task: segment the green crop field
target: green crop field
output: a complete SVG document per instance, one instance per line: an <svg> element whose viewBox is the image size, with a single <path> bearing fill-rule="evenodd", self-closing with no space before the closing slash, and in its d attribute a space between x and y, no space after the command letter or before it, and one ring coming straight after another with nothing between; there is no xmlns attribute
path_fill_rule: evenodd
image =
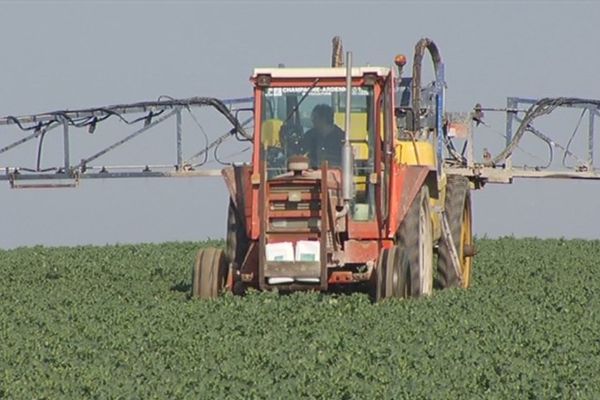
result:
<svg viewBox="0 0 600 400"><path fill-rule="evenodd" d="M479 240L472 289L436 292L432 298L406 301L392 300L372 306L366 295L338 296L309 293L282 296L272 293L252 293L242 299L228 295L214 301L188 300L190 268L198 243L60 248L33 247L0 252L0 399L121 398L125 399L172 398L239 398L410 399L507 398L600 398L600 242L503 238L498 240Z"/></svg>

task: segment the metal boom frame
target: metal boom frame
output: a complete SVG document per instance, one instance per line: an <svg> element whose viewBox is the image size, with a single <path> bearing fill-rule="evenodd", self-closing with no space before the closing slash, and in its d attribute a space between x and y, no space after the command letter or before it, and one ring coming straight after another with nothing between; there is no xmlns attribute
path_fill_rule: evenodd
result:
<svg viewBox="0 0 600 400"><path fill-rule="evenodd" d="M0 126L17 126L28 135L0 148L0 156L38 138L36 168L20 166L0 166L0 180L8 181L13 188L31 188L74 187L83 179L172 177L197 177L220 176L222 170L202 168L204 162L195 162L202 155L206 158L209 150L216 150L221 143L231 137L236 137L242 141L252 141L252 136L243 128L253 121L252 116L242 123L237 119L239 111L253 111L253 97L223 100L207 97L195 97L186 99L172 99L134 103L87 109L58 111L17 117L11 116L0 118ZM509 96L506 108L484 108L478 105L470 115L470 129L464 148L466 155L458 153L451 145L451 141L445 134L438 136L438 162L442 160L441 153L443 147L442 135L446 142L446 158L443 166L439 162L438 169L443 169L446 173L466 176L480 185L488 183L511 183L514 178L600 179L600 175L594 165L595 120L600 114L600 100L569 98L548 98L539 100ZM154 127L175 117L176 158L173 164L113 165L92 165L96 160ZM573 108L582 110L580 120L587 114L588 126L586 155L580 158L571 152L568 144L564 146L535 128L532 124L535 118L546 115L559 108ZM191 108L212 107L222 115L233 127L185 160L183 156L182 125L182 111L191 112ZM73 128L87 128L91 134L99 123L111 117L117 118L128 125L139 125L135 131L76 163L71 160L70 138ZM513 166L512 155L525 133L530 133L549 144L551 153L555 148L578 161L578 166L559 170L550 170L545 167ZM473 125L485 122L478 119L484 111L501 111L506 113L505 148L490 161L475 161L473 154ZM41 159L44 137L49 131L62 126L63 148L63 165L47 168L41 168ZM443 110L443 63L436 73L435 104L427 106L436 110L436 131L441 131L440 104ZM124 117L136 114L136 118L129 120Z"/></svg>
<svg viewBox="0 0 600 400"><path fill-rule="evenodd" d="M507 108L485 108L478 105L471 115L471 125L486 123L477 117L485 111L498 111L506 113L505 148L492 159L485 161L475 161L473 154L473 125L470 130L465 144L466 156L457 155L455 151L451 152L453 156L447 160L445 169L448 173L466 176L482 184L489 183L511 183L514 178L590 179L595 180L600 179L600 175L594 164L594 146L596 123L595 119L600 116L600 100L558 97L554 98L535 99L516 97L507 97ZM569 144L563 145L549 135L545 134L533 126L533 121L537 118L548 114L561 108L581 109L580 122L587 113L588 127L586 145L586 155L579 157L569 149ZM516 149L520 149L519 142L526 133L530 133L548 144L551 156L556 148L563 156L563 170L551 170L546 166L529 167L513 165L512 154ZM578 165L570 168L564 164L564 160L567 156L578 160ZM577 131L578 125L573 134L572 139ZM525 110L522 106L529 106Z"/></svg>
<svg viewBox="0 0 600 400"><path fill-rule="evenodd" d="M205 162L193 162L198 158L206 155L209 150L218 148L221 143L230 137L236 137L242 141L252 141L252 136L246 132L245 127L253 119L250 118L242 123L238 120L238 112L252 109L253 98L243 98L223 100L207 97L195 97L186 99L172 99L162 100L75 110L67 110L15 117L11 116L0 118L0 126L16 126L29 135L0 148L0 155L14 150L35 139L38 141L35 169L19 166L0 166L0 180L8 181L13 188L75 187L81 179L175 177L220 176L220 169L200 168ZM122 145L143 134L152 128L175 117L176 161L170 165L92 165L93 162ZM188 158L184 159L182 119L182 112L188 110L194 119L191 108L211 107L220 113L233 127ZM94 132L98 124L111 117L117 118L128 125L138 125L135 131L76 163L71 162L71 150L69 140L73 128L87 128L90 133ZM48 132L62 126L63 134L63 165L41 169L41 157L43 150L43 139ZM129 120L125 116L138 114L137 118ZM70 183L53 183L66 180Z"/></svg>

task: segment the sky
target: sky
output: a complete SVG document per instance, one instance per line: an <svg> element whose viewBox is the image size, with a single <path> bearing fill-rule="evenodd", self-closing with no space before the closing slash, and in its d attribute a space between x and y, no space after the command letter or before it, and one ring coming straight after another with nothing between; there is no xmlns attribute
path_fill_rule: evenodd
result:
<svg viewBox="0 0 600 400"><path fill-rule="evenodd" d="M483 1L357 2L324 1L107 2L0 2L2 55L0 66L0 115L14 115L157 99L161 94L175 97L210 96L222 98L242 97L251 95L249 77L256 66L326 66L330 60L331 37L341 35L345 49L353 51L355 64L390 66L396 53L406 53L410 60L414 46L421 36L436 40L446 66L448 110L469 111L475 103L501 107L508 96L600 98L600 54L593 49L599 33L600 2ZM227 200L225 184L218 178L83 181L77 189L43 190L11 190L7 182L0 182L0 203L4 212L0 229L0 248L38 245L42 246L177 241L224 237ZM520 180L510 185L489 185L473 194L474 231L479 236L598 238L600 182ZM157 158L171 142L161 134L123 146L117 155L119 160ZM86 153L123 132L116 129L92 144L84 137L73 139L73 152ZM211 136L223 133L216 114L202 113L202 123ZM0 165L33 160L33 149L8 157L0 154ZM47 163L61 157L59 142L49 141ZM483 135L475 139L499 152L501 144ZM0 127L0 146L8 144L15 134ZM555 126L569 131L573 126L559 120ZM187 143L200 144L197 133L190 135Z"/></svg>

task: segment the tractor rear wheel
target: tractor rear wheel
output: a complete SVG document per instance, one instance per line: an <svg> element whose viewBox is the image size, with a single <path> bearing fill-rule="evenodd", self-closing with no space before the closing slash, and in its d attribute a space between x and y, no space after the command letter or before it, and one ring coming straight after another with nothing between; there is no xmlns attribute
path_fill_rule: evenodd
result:
<svg viewBox="0 0 600 400"><path fill-rule="evenodd" d="M378 259L376 268L373 273L373 277L371 287L371 297L374 302L378 302L391 297L395 297L395 275L396 269L395 267L397 255L397 247L393 246L392 248L386 249L382 249Z"/></svg>
<svg viewBox="0 0 600 400"><path fill-rule="evenodd" d="M227 225L226 248L226 255L229 262L234 262L239 269L246 255L247 250L249 246L249 241L246 232L244 219L240 217L239 211L236 207L232 199L230 198L228 210Z"/></svg>
<svg viewBox="0 0 600 400"><path fill-rule="evenodd" d="M192 273L192 297L207 299L215 298L224 290L227 277L228 267L223 249L211 248L203 248L198 251Z"/></svg>
<svg viewBox="0 0 600 400"><path fill-rule="evenodd" d="M413 201L402 223L397 235L397 242L403 255L398 262L405 260L406 266L408 270L407 286L404 290L408 297L417 297L431 295L433 286L433 230L431 214L429 202L429 191L427 186L423 186Z"/></svg>
<svg viewBox="0 0 600 400"><path fill-rule="evenodd" d="M470 191L469 182L466 177L454 175L450 175L447 179L445 202L444 207L450 229L451 234L457 253L460 264L460 279L453 267L450 250L449 243L442 239L439 244L436 286L442 289L461 286L467 288L470 284L473 258L473 244L472 221Z"/></svg>
<svg viewBox="0 0 600 400"><path fill-rule="evenodd" d="M249 247L249 240L246 233L245 224L242 212L240 217L240 212L235 205L231 197L229 202L227 222L226 251L227 264L232 266L233 277L232 288L233 293L237 295L243 295L245 292L245 285L241 280L237 279L238 276L235 272L241 268Z"/></svg>

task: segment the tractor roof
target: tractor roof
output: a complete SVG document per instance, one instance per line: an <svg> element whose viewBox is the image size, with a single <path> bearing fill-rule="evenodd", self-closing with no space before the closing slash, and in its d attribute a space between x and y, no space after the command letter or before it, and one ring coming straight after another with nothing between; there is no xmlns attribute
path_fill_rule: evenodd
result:
<svg viewBox="0 0 600 400"><path fill-rule="evenodd" d="M344 67L299 68L287 68L284 67L280 68L255 68L252 77L255 78L259 75L269 75L273 78L328 78L342 78L346 76L346 68ZM368 66L366 67L352 67L352 77L362 77L363 75L368 73L383 77L389 75L390 69L386 67L374 67Z"/></svg>

